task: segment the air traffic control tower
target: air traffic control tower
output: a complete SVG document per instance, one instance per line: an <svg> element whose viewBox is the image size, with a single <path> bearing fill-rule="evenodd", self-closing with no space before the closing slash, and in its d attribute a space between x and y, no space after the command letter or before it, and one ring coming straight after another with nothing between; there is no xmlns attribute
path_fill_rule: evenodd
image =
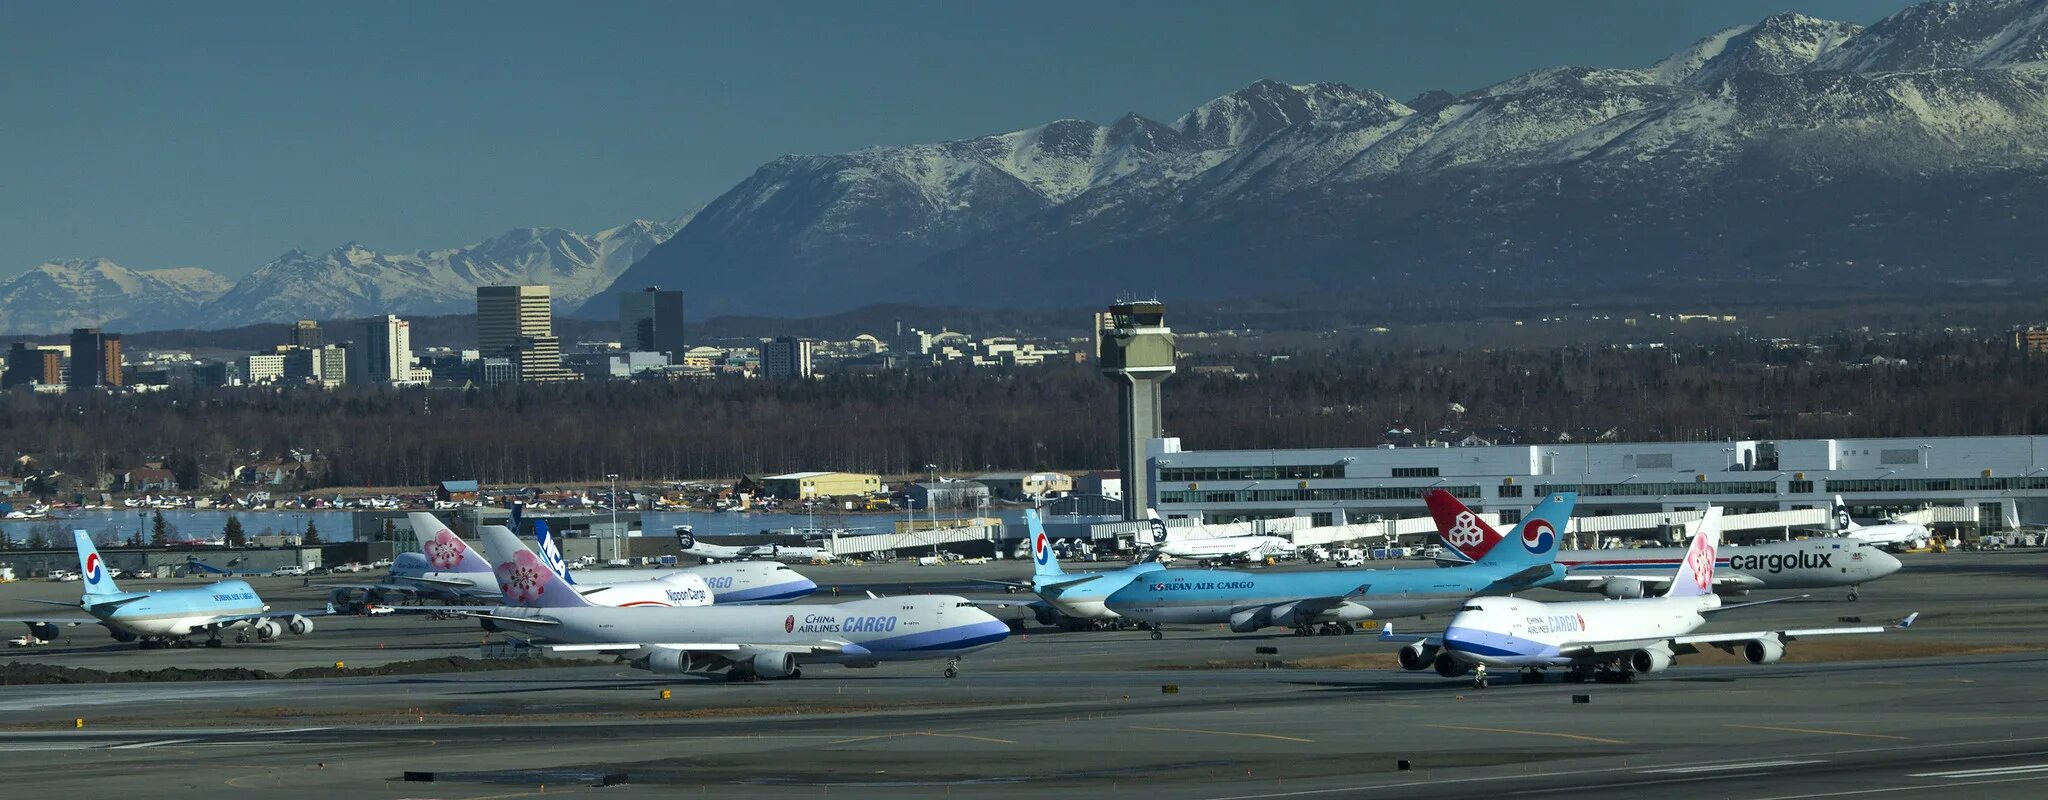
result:
<svg viewBox="0 0 2048 800"><path fill-rule="evenodd" d="M1107 315L1099 318L1099 362L1102 373L1118 384L1119 421L1118 464L1121 476L1126 521L1144 520L1151 497L1151 480L1146 457L1149 441L1164 435L1160 385L1175 372L1176 348L1172 331L1163 324L1164 305L1157 301L1128 301L1110 306Z"/></svg>

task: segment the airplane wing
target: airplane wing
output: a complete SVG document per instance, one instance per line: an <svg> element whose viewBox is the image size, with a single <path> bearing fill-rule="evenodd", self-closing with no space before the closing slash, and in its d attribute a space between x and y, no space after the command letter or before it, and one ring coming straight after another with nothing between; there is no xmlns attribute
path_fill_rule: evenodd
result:
<svg viewBox="0 0 2048 800"><path fill-rule="evenodd" d="M91 617L0 617L0 623L13 623L33 625L77 626L93 624L100 624L101 620Z"/></svg>
<svg viewBox="0 0 2048 800"><path fill-rule="evenodd" d="M1264 608L1277 608L1290 605L1296 613L1319 614L1363 597L1369 592L1370 584L1363 584L1342 596L1325 596L1301 598L1233 607L1232 614Z"/></svg>
<svg viewBox="0 0 2048 800"><path fill-rule="evenodd" d="M1632 651L1660 644L1669 645L1675 654L1698 653L1698 645L1706 645L1730 651L1741 643L1763 639L1790 641L1803 638L1833 635L1874 634L1907 629L1916 621L1918 616L1917 611L1892 625L1772 630L1720 633L1694 634L1658 639L1638 639L1588 643L1561 651L1561 655L1576 657Z"/></svg>
<svg viewBox="0 0 2048 800"><path fill-rule="evenodd" d="M980 579L969 579L974 582L983 583L1013 588L1028 591L1032 588L1030 584L1026 583L1011 581L1006 581L991 579Z"/></svg>
<svg viewBox="0 0 2048 800"><path fill-rule="evenodd" d="M962 598L965 602L978 606L998 608L1023 607L1044 607L1048 604L1043 600L1033 597L1029 599L984 599Z"/></svg>
<svg viewBox="0 0 2048 800"><path fill-rule="evenodd" d="M1480 593L1511 592L1529 588L1545 583L1555 576L1562 573L1562 568L1552 563L1545 563L1528 567L1495 580Z"/></svg>
<svg viewBox="0 0 2048 800"><path fill-rule="evenodd" d="M1393 624L1389 622L1384 624L1378 639L1385 642L1394 642L1407 643L1420 642L1426 645L1441 645L1442 639L1441 633L1425 635L1400 635L1395 633Z"/></svg>
<svg viewBox="0 0 2048 800"><path fill-rule="evenodd" d="M239 615L216 617L201 627L209 629L220 628L244 622L300 616L307 617L327 616L338 613L333 605L329 604L326 608L319 610L275 610Z"/></svg>
<svg viewBox="0 0 2048 800"><path fill-rule="evenodd" d="M531 616L503 615L485 611L478 611L471 608L462 610L462 614L483 619L492 619L543 625L556 625L560 624L559 620L545 616Z"/></svg>

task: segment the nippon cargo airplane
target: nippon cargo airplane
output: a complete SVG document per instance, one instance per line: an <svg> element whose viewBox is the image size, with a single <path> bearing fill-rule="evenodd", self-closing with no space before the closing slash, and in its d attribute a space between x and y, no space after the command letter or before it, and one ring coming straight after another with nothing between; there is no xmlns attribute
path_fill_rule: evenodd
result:
<svg viewBox="0 0 2048 800"><path fill-rule="evenodd" d="M1159 562L1141 562L1116 570L1069 573L1061 568L1036 509L1027 509L1024 513L1032 548L1034 571L1030 583L977 579L982 582L1031 591L1038 596L1039 601L1022 603L1010 601L973 601L986 606L1026 606L1033 610L1038 621L1046 625L1060 623L1070 629L1082 629L1103 621L1121 619L1117 613L1108 609L1105 604L1109 595L1145 575L1167 568Z"/></svg>
<svg viewBox="0 0 2048 800"><path fill-rule="evenodd" d="M1270 626L1292 626L1298 636L1353 633L1352 622L1377 617L1414 616L1456 609L1473 595L1508 593L1555 583L1564 573L1554 562L1558 532L1568 519L1578 495L1563 492L1544 499L1510 537L1488 529L1479 532L1485 550L1473 564L1445 569L1355 569L1285 572L1167 569L1149 573L1111 594L1105 604L1110 611L1154 625L1153 638L1161 638L1160 624L1227 624L1233 632L1248 633Z"/></svg>
<svg viewBox="0 0 2048 800"><path fill-rule="evenodd" d="M785 609L748 606L715 606L687 608L616 608L596 605L561 578L505 529L493 526L482 530L487 548L500 555L494 571L506 606L469 613L502 628L543 638L542 646L553 652L614 652L638 667L656 673L723 672L733 682L801 677L806 664L835 663L853 667L873 667L883 661L947 658L946 677L957 676L959 657L1007 639L1009 627L960 597L930 595L877 598Z"/></svg>
<svg viewBox="0 0 2048 800"><path fill-rule="evenodd" d="M1925 548L1931 540L1932 534L1925 525L1915 523L1887 522L1867 525L1859 524L1853 519L1843 498L1837 493L1832 510L1832 529L1840 533L1842 537L1857 540L1888 549L1912 550Z"/></svg>
<svg viewBox="0 0 2048 800"><path fill-rule="evenodd" d="M484 557L430 513L413 512L408 515L420 543L421 552L400 554L386 581L375 584L330 584L329 589L366 591L374 600L389 592L458 599L491 599L499 596L496 578ZM702 579L717 604L776 604L790 602L815 592L817 584L785 565L773 562L746 561L664 569L609 569L566 571L581 586L590 587L661 580L675 575L694 575Z"/></svg>
<svg viewBox="0 0 2048 800"><path fill-rule="evenodd" d="M1401 668L1412 671L1432 669L1446 678L1471 674L1474 687L1487 687L1487 668L1519 668L1525 682L1542 682L1546 668L1563 667L1566 681L1630 682L1637 673L1656 673L1669 667L1676 656L1697 653L1701 645L1743 654L1750 663L1772 663L1782 658L1786 642L1815 636L1880 633L1910 626L1918 614L1909 615L1897 625L1773 630L1702 634L1694 633L1713 613L1775 602L1771 600L1725 606L1714 591L1721 508L1710 508L1663 596L1633 599L1546 603L1511 597L1480 597L1467 601L1440 636L1396 636L1388 623L1379 638L1409 643L1398 653Z"/></svg>
<svg viewBox="0 0 2048 800"><path fill-rule="evenodd" d="M301 636L314 630L311 618L334 613L332 605L322 610L272 611L245 580L227 580L204 587L128 593L119 589L86 530L74 531L84 595L77 604L45 600L30 601L82 610L91 617L82 619L73 617L10 618L3 621L27 623L34 638L55 639L58 627L97 623L105 627L114 639L121 642L137 642L144 650L173 644L189 644L187 637L204 633L206 647L222 647L221 631L229 629L244 629L255 634L260 641L271 641L286 632Z"/></svg>
<svg viewBox="0 0 2048 800"><path fill-rule="evenodd" d="M1294 544L1284 537L1262 535L1207 538L1176 537L1156 510L1147 508L1151 539L1150 549L1156 554L1170 558L1196 560L1199 566L1206 567L1216 563L1226 563L1256 561L1268 555L1277 555L1294 551Z"/></svg>

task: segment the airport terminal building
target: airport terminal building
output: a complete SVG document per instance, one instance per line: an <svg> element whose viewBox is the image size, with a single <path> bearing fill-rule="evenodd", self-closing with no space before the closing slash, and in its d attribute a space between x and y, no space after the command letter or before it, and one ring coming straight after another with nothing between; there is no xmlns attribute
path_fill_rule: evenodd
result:
<svg viewBox="0 0 2048 800"><path fill-rule="evenodd" d="M1434 487L1449 490L1477 511L1496 511L1511 523L1553 491L1579 491L1578 517L1700 510L1712 503L1737 514L1827 507L1833 495L1841 495L1859 520L1935 508L1931 522L1989 532L2048 521L2048 435L1702 442L1557 444L1504 446L1185 451L1176 437L1151 439L1149 466L1154 478L1153 504L1165 516L1220 522L1306 516L1317 526L1425 516L1421 495Z"/></svg>

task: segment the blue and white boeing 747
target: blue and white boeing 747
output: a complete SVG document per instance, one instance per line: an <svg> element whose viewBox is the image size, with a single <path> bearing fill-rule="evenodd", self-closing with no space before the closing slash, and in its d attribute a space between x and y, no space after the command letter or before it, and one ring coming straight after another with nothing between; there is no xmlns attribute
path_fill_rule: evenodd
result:
<svg viewBox="0 0 2048 800"><path fill-rule="evenodd" d="M243 628L265 642L289 632L300 636L313 631L312 617L334 613L332 606L322 610L272 611L245 580L227 580L204 587L128 593L119 589L86 530L74 531L81 566L82 598L77 604L44 600L34 602L79 609L91 617L37 617L9 618L4 621L26 623L36 638L55 639L59 627L99 623L119 642L137 642L145 649L187 643L187 637L207 633L206 647L222 646L221 631Z"/></svg>
<svg viewBox="0 0 2048 800"><path fill-rule="evenodd" d="M1565 667L1567 681L1629 682L1635 674L1660 672L1671 665L1675 656L1698 652L1701 645L1743 654L1752 664L1779 661L1789 640L1827 635L1874 634L1910 626L1918 614L1909 615L1896 625L1772 630L1705 634L1695 633L1712 613L1774 602L1770 600L1725 606L1713 590L1721 508L1710 508L1664 595L1650 598L1546 603L1511 597L1476 597L1466 603L1440 636L1396 637L1389 623L1382 632L1381 640L1410 642L1399 653L1399 664L1406 670L1433 669L1445 678L1471 674L1474 687L1485 688L1488 668L1520 668L1524 681L1541 682L1546 668Z"/></svg>

